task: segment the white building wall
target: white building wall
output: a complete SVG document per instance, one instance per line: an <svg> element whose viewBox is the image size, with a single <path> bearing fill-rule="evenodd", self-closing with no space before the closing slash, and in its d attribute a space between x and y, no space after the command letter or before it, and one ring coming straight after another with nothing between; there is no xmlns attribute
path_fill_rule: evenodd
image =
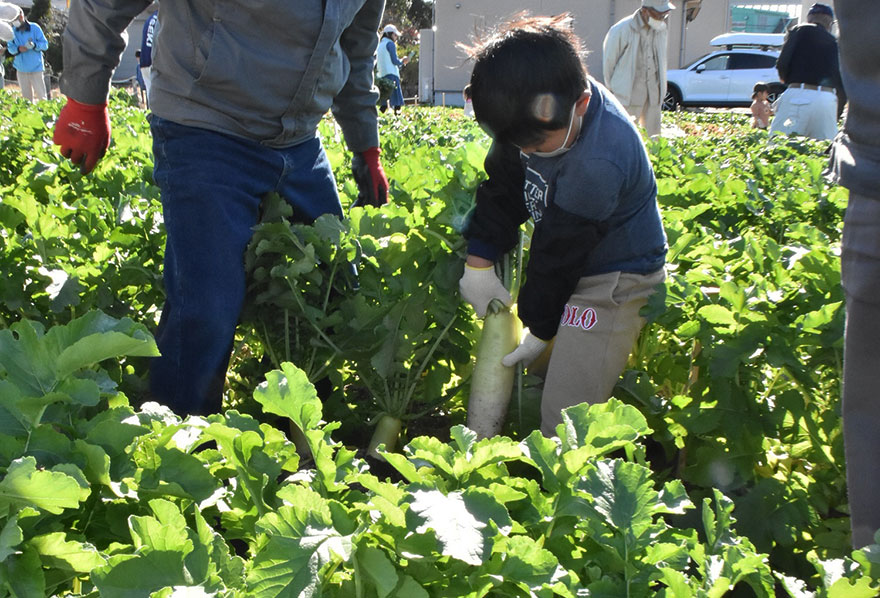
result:
<svg viewBox="0 0 880 598"><path fill-rule="evenodd" d="M614 23L636 11L641 5L641 0L520 0L515 3L508 0L435 0L434 17L433 54L424 47L420 52L420 61L431 61L434 86L433 103L460 106L464 103L460 92L468 81L471 68L463 51L455 47L458 42L468 43L475 35L523 10L528 10L532 15L543 14L552 15L570 11L575 19L575 31L582 40L587 51L586 66L592 76L602 82L602 45L606 32ZM712 38L729 30L730 6L736 0L703 0L699 14L693 22L686 23L683 7L684 0L672 0L676 6L669 18L668 68L678 68L711 51L709 42ZM800 0L803 4L803 15L814 0ZM430 94L420 89L420 101L428 101Z"/></svg>

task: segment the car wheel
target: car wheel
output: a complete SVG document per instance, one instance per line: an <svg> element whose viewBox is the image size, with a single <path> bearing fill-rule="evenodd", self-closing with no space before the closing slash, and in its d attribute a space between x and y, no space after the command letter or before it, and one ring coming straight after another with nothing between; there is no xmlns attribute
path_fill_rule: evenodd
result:
<svg viewBox="0 0 880 598"><path fill-rule="evenodd" d="M768 100L771 104L774 103L785 90L786 86L780 83L775 83L768 86L769 87Z"/></svg>
<svg viewBox="0 0 880 598"><path fill-rule="evenodd" d="M681 94L675 87L667 86L667 91L662 103L661 108L668 111L675 111L679 109L681 104Z"/></svg>

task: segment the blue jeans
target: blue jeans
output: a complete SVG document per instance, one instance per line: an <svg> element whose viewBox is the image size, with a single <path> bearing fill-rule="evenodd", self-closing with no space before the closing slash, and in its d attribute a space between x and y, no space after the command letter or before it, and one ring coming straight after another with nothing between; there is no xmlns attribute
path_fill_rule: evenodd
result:
<svg viewBox="0 0 880 598"><path fill-rule="evenodd" d="M394 83L395 87L390 96L389 101L391 108L401 108L404 104L404 99L402 94L400 78L394 75L385 75L384 78L389 80Z"/></svg>
<svg viewBox="0 0 880 598"><path fill-rule="evenodd" d="M330 165L319 137L285 149L270 148L257 142L178 124L152 115L151 122L154 150L154 177L160 188L167 234L164 267L166 298L155 340L162 355L152 361L150 369L150 391L154 399L165 404L179 414L205 414L220 411L222 391L237 324L244 301L246 285L243 256L258 220L261 200L270 192L276 192L294 207L294 218L308 223L324 213L343 214Z"/></svg>

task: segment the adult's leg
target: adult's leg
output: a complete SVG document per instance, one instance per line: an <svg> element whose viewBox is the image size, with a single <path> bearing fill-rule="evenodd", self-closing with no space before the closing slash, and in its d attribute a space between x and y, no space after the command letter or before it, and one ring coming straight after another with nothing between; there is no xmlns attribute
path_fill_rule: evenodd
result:
<svg viewBox="0 0 880 598"><path fill-rule="evenodd" d="M661 134L661 105L658 103L649 103L644 106L642 117L647 135L653 137Z"/></svg>
<svg viewBox="0 0 880 598"><path fill-rule="evenodd" d="M32 73L32 79L31 84L33 91L33 97L37 100L43 100L47 99L47 91L45 81L45 73L42 71L38 72Z"/></svg>
<svg viewBox="0 0 880 598"><path fill-rule="evenodd" d="M343 214L332 169L320 139L317 135L312 139L282 151L284 167L275 189L294 209L294 218L299 221L310 223L323 214L332 214L341 218Z"/></svg>
<svg viewBox="0 0 880 598"><path fill-rule="evenodd" d="M873 543L873 535L880 527L880 509L877 502L880 491L880 479L877 468L880 461L880 357L880 244L880 200L851 194L844 222L842 261L842 281L846 296L846 316L842 410L848 492L850 505L853 546L857 548Z"/></svg>
<svg viewBox="0 0 880 598"><path fill-rule="evenodd" d="M28 73L20 71L17 72L17 78L21 94L27 100L33 102L34 98L34 90L31 77L32 73Z"/></svg>
<svg viewBox="0 0 880 598"><path fill-rule="evenodd" d="M151 123L154 139L155 179L160 187L167 235L164 271L167 298L156 339L162 357L152 360L150 376L150 390L154 398L181 414L211 413L220 410L221 394L235 331L245 294L244 252L258 218L260 201L273 187L284 165L276 151L259 144L202 129L183 126L153 116Z"/></svg>
<svg viewBox="0 0 880 598"><path fill-rule="evenodd" d="M822 140L828 140L833 139L836 135L838 130L837 125L837 99L836 95L829 92L818 92L816 99L811 105L811 111L809 128L804 134L815 139Z"/></svg>
<svg viewBox="0 0 880 598"><path fill-rule="evenodd" d="M803 92L810 91L797 88L789 88L778 99L776 111L767 135L772 136L777 133L783 134L802 133L804 129L804 114L808 107L809 100L805 96Z"/></svg>
<svg viewBox="0 0 880 598"><path fill-rule="evenodd" d="M547 436L555 434L555 428L561 421L561 409L584 402L594 404L609 400L645 321L638 313L654 290L665 278L665 269L654 273L645 275L616 272L582 278L568 302L556 336L544 386L541 405L542 417L541 430Z"/></svg>
<svg viewBox="0 0 880 598"><path fill-rule="evenodd" d="M396 110L397 110L404 105L404 99L402 94L401 81L397 76L392 75L388 75L388 78L394 81L395 87L391 94L390 101L390 105Z"/></svg>

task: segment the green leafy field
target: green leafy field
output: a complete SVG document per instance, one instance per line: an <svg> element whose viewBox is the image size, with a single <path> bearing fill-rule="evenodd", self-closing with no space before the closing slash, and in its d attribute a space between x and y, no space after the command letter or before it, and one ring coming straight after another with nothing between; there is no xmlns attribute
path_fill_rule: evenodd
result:
<svg viewBox="0 0 880 598"><path fill-rule="evenodd" d="M843 316L838 254L846 192L823 178L826 144L791 139L771 146L742 114L665 115L684 135L649 143L670 247L668 293L648 306L649 323L613 398L608 404L569 409L555 439L536 432L540 379L528 375L511 408L505 436L479 442L463 425L478 322L456 294L464 248L459 233L480 176L487 138L461 111L421 108L382 118L383 162L392 182L390 206L350 210L343 221L323 217L313 226L290 224L285 205L270 197L246 257L251 291L235 346L223 414L181 420L159 405L139 404L162 298L163 227L144 113L116 96L113 102L114 145L93 174L85 178L56 155L49 130L61 104L48 102L37 108L0 92L0 426L0 596L241 597L712 597L717 596L870 597L880 589L880 545L850 553L839 404ZM338 129L329 119L320 128L346 206L356 194ZM403 419L399 447L378 460L364 456L373 427L384 415Z"/></svg>

